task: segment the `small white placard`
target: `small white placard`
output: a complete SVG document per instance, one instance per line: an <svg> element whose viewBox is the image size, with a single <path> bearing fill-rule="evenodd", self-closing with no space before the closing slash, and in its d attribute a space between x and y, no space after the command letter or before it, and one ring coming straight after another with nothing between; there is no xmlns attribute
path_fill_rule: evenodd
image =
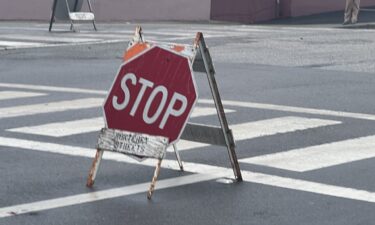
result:
<svg viewBox="0 0 375 225"><path fill-rule="evenodd" d="M74 12L69 14L70 19L74 21L93 21L95 17L93 13L89 12Z"/></svg>
<svg viewBox="0 0 375 225"><path fill-rule="evenodd" d="M104 128L101 131L98 139L97 148L103 150L117 152L136 157L140 160L147 158L154 158L161 159L164 157L168 144L168 138L159 136L155 136L119 130Z"/></svg>

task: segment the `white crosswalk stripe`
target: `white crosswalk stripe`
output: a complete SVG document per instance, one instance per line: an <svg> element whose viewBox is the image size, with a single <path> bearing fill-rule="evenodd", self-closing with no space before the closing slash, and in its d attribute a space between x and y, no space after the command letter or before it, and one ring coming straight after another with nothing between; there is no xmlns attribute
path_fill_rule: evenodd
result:
<svg viewBox="0 0 375 225"><path fill-rule="evenodd" d="M8 41L0 40L0 47L3 47L7 49L12 48L18 48L35 47L39 47L47 45L45 43L37 42L31 42L13 41Z"/></svg>
<svg viewBox="0 0 375 225"><path fill-rule="evenodd" d="M236 141L240 141L260 137L303 130L320 127L339 124L342 122L337 121L316 119L312 119L296 117L283 117L273 119L240 124L231 126ZM57 123L46 124L38 126L31 126L10 129L7 131L42 135L57 137L63 137L63 136L99 131L103 126L104 124L102 116L97 118L87 119ZM178 149L181 151L194 149L209 146L208 144L201 143L183 140L180 140L177 144ZM191 117L198 117L204 115L215 115L215 108L205 108L197 107ZM169 148L169 152L173 152L173 148ZM226 112L233 112L231 109Z"/></svg>
<svg viewBox="0 0 375 225"><path fill-rule="evenodd" d="M0 91L0 100L5 100L21 98L32 97L36 97L48 95L44 93L34 92L30 92L12 91Z"/></svg>
<svg viewBox="0 0 375 225"><path fill-rule="evenodd" d="M100 107L103 103L103 98L84 98L86 99L81 99L66 101L54 102L41 104L27 105L18 106L3 108L0 109L0 118L10 118L15 117L32 115L44 113L60 112L70 110L86 109L89 108Z"/></svg>
<svg viewBox="0 0 375 225"><path fill-rule="evenodd" d="M299 117L282 117L271 119L233 125L229 126L233 130L233 134L236 141L240 141L247 140L260 137L269 136L278 134L299 131L308 129L340 124L341 122L337 121L316 119L303 118ZM210 146L207 144L200 143L189 141L182 140L177 143L178 150L188 150ZM172 147L168 151L173 151Z"/></svg>
<svg viewBox="0 0 375 225"><path fill-rule="evenodd" d="M282 118L277 118L265 120L246 123L233 126L233 130L236 140L242 140L279 134L315 128L332 125L336 125L342 123L339 121L327 120L306 118L298 117L280 117Z"/></svg>
<svg viewBox="0 0 375 225"><path fill-rule="evenodd" d="M14 132L32 134L48 136L55 137L61 137L85 133L98 131L104 127L104 121L102 117L95 118L85 119L70 121L58 122L35 126L29 126L16 128L12 129L8 129L7 131Z"/></svg>
<svg viewBox="0 0 375 225"><path fill-rule="evenodd" d="M24 35L20 34L4 34L0 35L0 49L12 49L27 48L36 47L57 46L61 46L83 44L90 44L111 43L127 41L130 39L131 35L115 34L103 34L99 33L95 34L88 34L75 33L71 34L64 34L56 35L52 34L41 36L42 35L28 34Z"/></svg>
<svg viewBox="0 0 375 225"><path fill-rule="evenodd" d="M240 162L259 165L300 172L304 172L328 167L375 157L375 136L369 136L336 142L288 151L245 159L241 159Z"/></svg>
<svg viewBox="0 0 375 225"><path fill-rule="evenodd" d="M78 37L56 36L46 36L32 35L34 36L29 35L25 35L15 34L11 35L7 34L8 35L0 35L0 39L8 39L14 41L14 42L19 41L41 42L52 43L71 43L88 42L92 42L99 41L100 39L81 37L83 36Z"/></svg>
<svg viewBox="0 0 375 225"><path fill-rule="evenodd" d="M37 126L29 126L17 128L10 129L7 131L15 132L33 134L48 136L56 137L60 137L72 135L98 131L104 127L104 122L103 117L98 117L96 118L84 119L72 121L68 121L53 123L45 124ZM216 114L216 109L208 107L196 107L193 112L191 116L196 117L207 116ZM226 110L227 113L234 112L234 110Z"/></svg>

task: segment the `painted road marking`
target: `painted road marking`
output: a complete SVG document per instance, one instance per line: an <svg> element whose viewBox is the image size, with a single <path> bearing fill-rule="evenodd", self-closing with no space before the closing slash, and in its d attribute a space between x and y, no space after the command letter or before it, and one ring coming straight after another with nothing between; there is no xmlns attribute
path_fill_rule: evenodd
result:
<svg viewBox="0 0 375 225"><path fill-rule="evenodd" d="M375 120L375 115L371 114L356 113L337 111L327 110L321 109L307 108L288 106L269 104L258 103L248 102L232 101L228 101L224 100L223 103L226 106L233 106L249 108L262 109L280 111L311 114L319 115L339 117L343 117L350 118L368 120ZM211 100L206 99L202 99L197 102L200 103L209 104L213 104L215 103Z"/></svg>
<svg viewBox="0 0 375 225"><path fill-rule="evenodd" d="M84 42L92 42L99 41L99 39L86 38L80 37L79 38L75 37L71 37L51 36L43 36L27 35L11 34L13 35L2 34L4 35L0 35L0 38L5 38L10 39L13 41L18 42L15 40L22 41L30 41L43 43L46 42L58 42L56 43L63 42L75 43Z"/></svg>
<svg viewBox="0 0 375 225"><path fill-rule="evenodd" d="M0 118L7 118L23 116L30 115L45 113L58 112L70 110L81 109L92 108L101 106L103 103L103 98L87 98L85 99L81 99L66 101L55 102L40 104L29 105L12 107L2 108L0 110Z"/></svg>
<svg viewBox="0 0 375 225"><path fill-rule="evenodd" d="M103 117L98 117L96 118L84 119L80 120L68 121L62 122L52 123L36 126L29 126L17 128L9 129L6 131L14 132L31 134L48 136L55 137L61 137L78 134L99 131L104 127L104 122Z"/></svg>
<svg viewBox="0 0 375 225"><path fill-rule="evenodd" d="M131 36L128 37L121 34L110 34L100 33L92 35L88 34L81 33L73 35L67 34L64 36L44 36L30 35L10 34L6 34L0 35L0 43L0 50L7 49L30 48L37 47L68 46L83 45L96 44L117 43L126 41L131 39ZM66 31L66 29L54 29L54 31ZM157 39L158 38L148 35L149 38Z"/></svg>
<svg viewBox="0 0 375 225"><path fill-rule="evenodd" d="M331 185L315 182L307 181L296 179L282 177L259 173L255 173L246 171L242 171L243 180L247 182L256 183L276 187L306 192L347 199L360 201L372 203L375 203L375 193L364 190Z"/></svg>
<svg viewBox="0 0 375 225"><path fill-rule="evenodd" d="M79 35L79 37L89 38L100 39L120 39L128 41L133 37L134 33L134 31L127 30L129 31L119 32L108 32L102 33L104 32L88 33L84 33L84 31L80 31L80 33L78 34L77 33L73 34L69 34L69 37L77 37L76 35Z"/></svg>
<svg viewBox="0 0 375 225"><path fill-rule="evenodd" d="M41 28L30 26L0 26L0 30L8 30L13 31L17 30L24 31L28 30L31 31L43 31L47 30L45 28ZM45 26L44 23L43 26Z"/></svg>
<svg viewBox="0 0 375 225"><path fill-rule="evenodd" d="M238 141L248 140L254 138L262 137L291 132L299 131L308 129L321 127L340 124L342 123L339 121L327 120L307 118L297 117L280 117L282 118L277 118L265 120L251 122L233 125L230 125L231 130L232 129L235 140ZM181 140L177 144L178 149L182 151L196 148L200 148L210 146L207 144L189 141ZM167 151L172 152L174 151L171 147Z"/></svg>
<svg viewBox="0 0 375 225"><path fill-rule="evenodd" d="M57 153L65 154L68 152L75 152L84 153L79 150L84 150L84 152L89 152L90 149L86 149L79 147L68 147L64 145L60 145L51 143L46 143L19 139L5 138L0 138L0 145L9 147L24 148L33 150L44 151L49 151ZM295 131L302 128L301 124L304 124L304 129L306 129L336 124L340 123L336 121L310 119L295 117L287 117L285 118L279 118L284 122L288 122L293 121L294 126L289 125L289 130L284 129L283 132L290 132ZM232 127L236 140L245 140L250 138L259 137L266 135L276 134L280 132L279 130L272 130L272 133L269 128L267 133L260 129L259 135L255 137L254 132L244 132L254 128L254 124L256 124L255 128L264 121L258 121L249 123L235 125ZM181 140L177 144L178 150L187 150L191 149L205 147L210 145L206 144ZM269 123L271 121L266 119L265 123ZM169 147L169 151L173 151L173 149ZM278 124L282 124L281 122L277 122ZM247 136L246 134L250 134Z"/></svg>
<svg viewBox="0 0 375 225"><path fill-rule="evenodd" d="M0 42L0 46L5 46L5 48L21 48L32 47L55 46L61 46L75 44L79 43L86 44L111 43L116 42L120 42L130 40L134 32L132 31L105 33L88 33L82 30L81 33L75 34L66 34L63 36L53 36L53 34L48 36L29 35L17 34L1 34L0 39L4 39ZM153 40L179 40L182 36L184 40L185 39L191 39L195 37L195 32L190 33L185 31L171 32L163 30L159 31L149 31L147 34L148 39ZM206 38L231 36L235 35L232 33L224 34L219 34L219 32L213 32L217 35L208 34ZM53 29L56 31L67 31L64 29ZM32 28L34 29L26 28L29 30L39 30L39 28ZM124 35L125 33L130 35ZM174 36L171 38L168 36Z"/></svg>
<svg viewBox="0 0 375 225"><path fill-rule="evenodd" d="M252 122L231 126L234 134L235 140L243 140L279 134L298 131L325 126L341 124L341 121L326 120L309 118L295 117L289 116L291 117L284 117L258 121Z"/></svg>
<svg viewBox="0 0 375 225"><path fill-rule="evenodd" d="M94 94L102 95L106 95L107 93L107 91L102 91L87 89L76 88L60 87L51 86L37 85L24 84L10 83L0 83L0 87L10 88L25 89L31 90L48 91L60 92L75 93Z"/></svg>
<svg viewBox="0 0 375 225"><path fill-rule="evenodd" d="M107 199L127 196L144 192L147 192L150 184L148 181L147 183L143 183L124 187L100 191L93 192L54 199L19 205L2 208L0 208L0 218L10 217L11 216L52 209L69 206L98 201ZM180 186L216 179L224 175L225 174L218 172L220 173L206 174L198 174L188 175L180 177L161 180L157 181L157 190Z"/></svg>
<svg viewBox="0 0 375 225"><path fill-rule="evenodd" d="M302 172L324 168L341 164L375 157L375 136L368 136L359 138L336 142L321 145L298 149L288 151L249 158L240 160L240 162L260 165L293 171Z"/></svg>
<svg viewBox="0 0 375 225"><path fill-rule="evenodd" d="M349 118L368 120L375 120L375 115L373 114L356 113L330 110L309 108L289 106L269 104L251 102L231 101L224 100L223 102L225 107L230 106L259 109L281 111L286 112L303 113L308 114L329 116ZM0 83L0 87L15 88L34 90L51 91L59 92L78 93L94 94L103 95L107 95L107 91L94 90L90 89L74 88L59 87L38 85L21 84L11 83ZM200 99L197 103L208 104L214 104L213 100L207 99Z"/></svg>
<svg viewBox="0 0 375 225"><path fill-rule="evenodd" d="M271 186L306 192L336 197L354 200L366 202L375 203L375 193L364 190L331 185L315 182L296 179L282 177L260 173L241 170L243 180L246 182L255 183ZM222 172L224 175L226 169L226 177L233 177L233 170L230 168L226 168L196 163L184 162L184 170L188 172L201 174L208 173ZM174 160L163 160L162 166L165 168L176 170L180 169L176 161ZM146 166L154 167L157 161L153 159L149 159L141 164ZM128 163L135 163L135 159L131 159Z"/></svg>
<svg viewBox="0 0 375 225"><path fill-rule="evenodd" d="M21 98L34 97L45 96L48 95L44 93L30 92L12 91L0 91L0 100L5 100Z"/></svg>
<svg viewBox="0 0 375 225"><path fill-rule="evenodd" d="M0 41L0 46L9 47L37 47L46 45L45 43L35 42L24 42L18 41L20 42L14 41Z"/></svg>
<svg viewBox="0 0 375 225"><path fill-rule="evenodd" d="M255 173L248 171L242 171L243 180L246 182L256 183L275 187L279 187L294 190L354 200L375 203L375 193L351 188L342 187L314 182L288 178L259 173ZM140 184L100 191L47 200L0 208L0 218L3 218L28 213L87 203L107 199L121 197L146 192L150 183L142 183ZM158 181L156 188L157 190L202 182L224 177L228 177L233 175L232 169L188 162L184 162L185 171L198 174L184 176L176 178L172 178ZM162 167L170 169L180 170L175 160L163 160ZM106 154L112 152L107 152L103 156L110 155L117 156L114 160L124 159L123 161L134 163L134 161L128 157L118 154ZM157 162L153 159L149 159L141 164L153 167ZM60 149L60 154L65 154L62 152L68 152L68 155L77 155L77 152L65 149ZM78 150L85 153L81 156L87 156L87 152L93 155L94 151ZM0 137L0 143L6 139ZM52 145L47 143L40 143L43 145Z"/></svg>
<svg viewBox="0 0 375 225"><path fill-rule="evenodd" d="M239 124L231 126L236 141L240 141L255 138L303 130L320 127L340 124L341 122L337 121L316 119L296 117L281 117L283 118L278 118ZM7 131L50 136L55 137L61 137L81 133L98 131L105 125L102 117L89 119L70 121L59 123L54 123L37 126L33 126L10 129ZM183 140L181 140L176 144L179 151L189 150L206 147L211 145L202 143ZM216 112L214 108L209 109L205 108L196 107L191 117L195 117L203 115L208 115L207 112L210 112L213 116ZM172 147L168 147L169 153L174 151ZM232 112L230 109L226 112Z"/></svg>
<svg viewBox="0 0 375 225"><path fill-rule="evenodd" d="M132 30L122 31L109 30L95 33L91 33L88 31L83 30L80 32L73 35L69 33L58 36L62 39L57 39L53 34L49 36L37 36L32 34L28 35L18 34L3 34L2 37L12 41L2 41L7 43L6 47L0 47L1 49L11 49L35 47L56 46L77 45L77 43L84 44L116 43L131 39ZM207 32L206 38L230 37L239 36L245 36L252 32L270 32L283 33L296 30L308 32L314 32L318 30L322 31L346 32L345 30L339 30L332 28L279 28L276 30L269 27L259 26L252 27L240 26L226 26L221 28L215 27L210 28ZM191 39L195 36L194 32L189 33L184 30L177 29L175 32L170 32L170 29L159 29L157 30L151 30L147 32L147 37L152 40L176 40ZM0 27L0 30L7 31L21 30L36 31L43 31L46 29L33 25L33 27L7 27L9 26ZM43 44L41 42L37 45L33 44L34 45L24 44L27 42L14 42L14 39L47 42ZM66 26L62 26L57 24L53 31L67 31ZM370 30L363 30L363 32L374 32ZM55 44L46 44L49 42Z"/></svg>
<svg viewBox="0 0 375 225"><path fill-rule="evenodd" d="M6 131L23 133L40 135L56 137L62 137L72 135L85 133L98 131L104 127L104 122L103 117L99 117L95 118L86 119L78 120L52 123L35 126L29 126L9 129ZM207 116L216 114L216 109L211 107L195 107L191 117L196 117ZM234 110L225 110L227 113L234 112Z"/></svg>
<svg viewBox="0 0 375 225"><path fill-rule="evenodd" d="M122 39L106 39L100 40L90 39L93 41L79 42L81 41L64 42L56 43L46 42L42 43L32 42L10 41L0 41L0 50L12 49L31 48L51 47L68 46L80 46L84 45L101 44L107 44L123 42L125 41Z"/></svg>

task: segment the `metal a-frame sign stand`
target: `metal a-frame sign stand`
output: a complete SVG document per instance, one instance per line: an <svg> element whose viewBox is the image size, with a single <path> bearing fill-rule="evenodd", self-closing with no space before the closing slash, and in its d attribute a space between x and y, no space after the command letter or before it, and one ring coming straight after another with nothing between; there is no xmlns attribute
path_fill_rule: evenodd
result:
<svg viewBox="0 0 375 225"><path fill-rule="evenodd" d="M235 142L232 131L229 127L228 123L220 95L219 90L215 77L215 71L211 56L207 47L202 33L198 31L193 45L164 44L168 48L180 51L185 51L192 52L191 58L194 72L205 73L206 75L215 105L220 126L214 126L202 124L191 123L187 123L180 139L226 147L234 174L234 177L237 182L242 182L242 177L235 149ZM98 143L97 151L87 181L87 186L92 187L94 183L103 154L104 150L111 150L111 149ZM156 181L159 175L162 161L164 154L157 153L159 154L151 154L146 157L158 159L153 178L147 195L148 199L151 199L155 187ZM152 42L144 42L141 27L137 27L135 35L129 45L129 49L139 44L140 50L144 50L146 45L152 45ZM183 170L183 164L179 154L177 146L174 144L173 146L176 158L182 172ZM128 51L124 55L124 60L130 57L134 56L134 52ZM105 129L103 129L101 136L103 136L103 133Z"/></svg>
<svg viewBox="0 0 375 225"><path fill-rule="evenodd" d="M91 2L90 0L86 0L88 5L89 12L79 12L80 9L84 0L54 0L53 3L51 17L50 21L49 32L51 32L53 24L54 23L56 19L69 20L71 24L70 29L71 31L75 31L74 27L74 23L77 22L84 22L82 21L90 22L92 23L95 31L97 31L96 25L95 22L95 16L93 11ZM57 10L61 10L66 13L61 13L58 18L56 9ZM81 4L79 4L79 1L81 1ZM74 1L74 4L71 3ZM61 4L59 3L62 2Z"/></svg>

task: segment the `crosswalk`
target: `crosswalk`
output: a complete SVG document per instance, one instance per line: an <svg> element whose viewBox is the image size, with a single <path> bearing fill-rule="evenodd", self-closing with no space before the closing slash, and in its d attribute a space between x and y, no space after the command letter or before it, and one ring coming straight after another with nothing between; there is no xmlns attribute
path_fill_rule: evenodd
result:
<svg viewBox="0 0 375 225"><path fill-rule="evenodd" d="M93 94L97 97L88 97L46 102L42 103L17 105L0 107L0 120L5 119L14 119L21 120L30 116L39 115L47 115L50 119L46 122L39 120L31 125L15 126L4 128L0 131L0 148L10 148L23 149L32 152L61 154L67 156L93 158L95 151L92 147L80 146L67 142L62 143L61 138L77 135L86 135L93 132L98 132L104 125L104 118L90 116L65 119L53 116L58 113L100 109L104 101L105 91L95 91L86 89L33 85L0 83L0 87L8 87L0 93L0 106L2 102L12 103L16 99L36 99L48 96L53 92L79 93L87 95ZM245 121L230 125L237 143L249 141L256 139L271 138L286 134L291 135L323 128L338 129L345 123L344 117L365 120L373 120L375 115L333 111L318 109L304 108L248 102L223 101L228 115L234 115L240 110L251 108L284 112L299 113L298 115L282 115L271 118ZM314 145L296 149L283 149L271 154L262 154L255 156L238 158L241 164L267 167L301 173L373 158L375 157L375 136L368 136ZM252 182L279 187L363 201L373 202L375 194L370 192L325 184L253 172L244 170L243 174L245 182ZM0 208L0 218L9 216L9 210L21 213L36 210L42 210L84 203L142 192L148 187L146 183L100 192L94 195L85 194L58 199L54 199L11 207ZM231 169L210 165L188 162L184 162L185 170L197 174L163 180L158 184L160 188L174 187L191 183L211 180L231 174ZM215 116L216 111L211 100L201 98L192 114L192 118L200 119ZM177 148L182 151L204 150L211 145L182 140L177 143ZM134 164L138 162L131 158L108 152L104 156L104 160ZM163 167L178 170L177 163L173 160L163 160ZM140 165L150 167L156 165L154 160L146 160ZM364 194L369 200L363 199ZM169 152L174 151L170 147Z"/></svg>
<svg viewBox="0 0 375 225"><path fill-rule="evenodd" d="M262 155L250 158L240 159L240 162L250 164L266 166L294 171L302 172L350 162L375 157L372 151L375 147L367 143L374 143L374 137L370 136L317 145L299 149L293 149L268 155ZM236 107L261 108L268 110L293 111L315 114L309 117L293 116L284 116L268 119L240 123L230 125L237 142L283 134L291 134L301 131L327 127L339 126L343 123L338 116L345 116L353 118L372 120L374 115L349 113L312 109L275 106L256 103L247 103L224 101L227 108L225 113L236 113ZM99 131L104 125L103 117L90 117L73 120L64 120L58 119L54 122L7 128L4 132L11 134L18 133L58 138ZM98 108L102 106L105 92L103 91L103 97L87 98L82 98L52 102L11 106L0 108L0 119L18 118L36 115L52 115L56 113ZM70 91L90 94L92 90L78 89L63 89L56 87L45 88L41 86L14 84L12 90L0 91L0 101L7 101L25 98L36 98L49 95L49 91ZM210 106L211 100L201 99L192 114L192 118L196 118L216 115L215 107ZM207 147L207 144L181 140L178 144L179 150L188 150ZM335 120L314 118L314 115L328 115L335 116ZM0 142L0 146L10 146L8 142ZM20 92L17 87L24 88Z"/></svg>
<svg viewBox="0 0 375 225"><path fill-rule="evenodd" d="M62 24L57 24L53 32L47 32L48 24L34 24L29 26L21 25L14 27L0 26L0 50L30 48L35 48L53 46L81 45L86 44L96 44L126 42L130 40L134 33L134 29L138 24L103 24L103 26L98 25L99 29L97 32L84 27L78 32L69 32L69 26ZM213 24L189 24L187 28L183 26L174 24L153 26L144 25L151 28L144 30L146 40L150 40L162 42L185 42L192 43L197 32L203 32L206 39L217 38L226 38L236 43L239 37L246 41L248 37L257 37L257 35L268 35L281 36L292 33L296 31L304 33L312 33L319 31L331 32L333 28L320 28L316 27L312 28L306 27L281 27L263 26L251 25L253 26L239 25L224 25L222 24L218 26Z"/></svg>
<svg viewBox="0 0 375 225"><path fill-rule="evenodd" d="M35 126L31 126L9 129L7 131L15 132L33 134L48 136L57 137L62 137L72 135L99 131L100 129L104 127L104 122L103 117L97 117L95 118L83 119L71 121L67 121L54 123L44 124ZM197 117L202 116L215 115L216 111L214 108L204 107L196 107L191 117ZM52 104L59 104L58 105L68 110L70 105L76 103L72 101L66 101ZM80 100L81 106L86 107L92 106L85 100ZM226 110L227 113L233 112L233 110ZM42 113L40 111L36 113ZM35 107L34 105L30 107ZM48 110L48 107L45 108Z"/></svg>
<svg viewBox="0 0 375 225"><path fill-rule="evenodd" d="M51 33L47 32L47 25L33 24L28 27L0 27L0 50L12 49L33 48L53 46L81 45L86 44L98 44L109 43L126 42L130 40L134 33L135 25L120 26L116 29L100 29L97 32L89 30L83 29L79 32L67 32L65 25L57 25L55 31ZM276 30L271 28L254 26L250 27L238 26L221 26L219 27L210 25L206 26L195 25L190 29L184 29L180 27L171 26L170 28L155 28L145 31L145 36L147 40L151 40L165 42L174 42L187 41L191 44L197 32L204 32L205 38L220 38L224 37L229 38L246 37L255 32L260 33L284 33L290 31L283 29Z"/></svg>
<svg viewBox="0 0 375 225"><path fill-rule="evenodd" d="M90 35L88 36L80 33L75 35L71 34L52 35L47 33L43 35L25 34L0 35L0 50L18 49L27 48L35 48L57 46L79 45L86 44L91 44L114 43L119 42L128 41L131 36L129 31L129 34L119 34L110 36L106 34L102 34Z"/></svg>
<svg viewBox="0 0 375 225"><path fill-rule="evenodd" d="M130 40L134 33L134 27L131 29L112 31L98 31L96 32L87 30L83 30L79 32L65 32L64 28L57 28L55 32L49 33L39 27L32 27L28 29L28 32L19 33L7 32L9 29L0 27L0 38L0 50L43 47L54 46L81 45L84 44L102 44L109 43L126 42ZM147 40L170 41L174 41L194 38L194 32L187 32L184 30L178 30L172 33L169 31L157 31L147 32ZM211 35L207 35L207 37L214 37L220 34L213 34Z"/></svg>

